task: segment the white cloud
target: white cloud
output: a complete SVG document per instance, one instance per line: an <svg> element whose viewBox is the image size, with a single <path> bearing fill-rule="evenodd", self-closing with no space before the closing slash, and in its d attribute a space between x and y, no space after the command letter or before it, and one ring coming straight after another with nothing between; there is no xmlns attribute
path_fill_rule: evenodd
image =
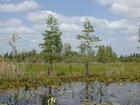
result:
<svg viewBox="0 0 140 105"><path fill-rule="evenodd" d="M5 27L16 27L24 25L22 24L22 20L17 18L12 18L10 19L9 19L5 21L0 22L0 26Z"/></svg>
<svg viewBox="0 0 140 105"><path fill-rule="evenodd" d="M113 21L109 21L105 19L96 19L95 22L90 21L96 26L96 27L98 31L101 31L106 33L107 32L111 34L112 34L116 31L118 31L122 33L124 33L131 34L136 32L138 28L137 27L137 26L130 21L129 21L125 19L117 20Z"/></svg>
<svg viewBox="0 0 140 105"><path fill-rule="evenodd" d="M129 52L134 53L139 53L139 51L137 47L139 47L140 45L140 43L138 41L138 36L130 36L132 37L127 37L122 44L121 49L122 47L123 51L121 54L123 54L123 53L128 55L131 53ZM130 50L131 48L131 52Z"/></svg>
<svg viewBox="0 0 140 105"><path fill-rule="evenodd" d="M27 0L21 3L15 4L1 4L0 7L0 12L22 12L30 10L37 9L39 7L39 3L38 5L34 0Z"/></svg>
<svg viewBox="0 0 140 105"><path fill-rule="evenodd" d="M122 20L116 21L114 21L110 22L104 19L102 20L103 24L102 23L101 27L106 28L111 30L120 29L126 24L124 24L120 21Z"/></svg>
<svg viewBox="0 0 140 105"><path fill-rule="evenodd" d="M74 23L78 21L82 22L83 21L85 17L75 17L77 16L70 17L66 17L62 15L55 13L57 12L47 11L36 11L32 12L29 12L26 17L29 21L32 21L38 24L42 24L46 23L45 20L47 18L49 14L51 14L57 19L59 24L64 23Z"/></svg>
<svg viewBox="0 0 140 105"><path fill-rule="evenodd" d="M115 13L117 14L119 12L124 13L128 13L129 11L129 7L128 6L123 4L113 3L111 7L111 10Z"/></svg>
<svg viewBox="0 0 140 105"><path fill-rule="evenodd" d="M85 17L83 16L79 17L81 16L66 17L62 15L58 14L54 12L48 11L34 11L36 12L31 12L27 14L27 18L28 20L33 22L37 24L33 26L33 28L38 30L42 30L42 28L45 29L45 23L46 25L45 18L47 18L49 14L51 14L56 18L57 18L59 24L61 29L64 31L76 30L79 31L79 27L83 26L83 23L85 19ZM111 22L105 19L98 19L94 17L87 17L91 22L91 24L97 28L98 28L97 30L107 31L113 33L114 30L121 30L123 32L128 33L132 32L131 33L135 31L135 33L137 29L135 25L129 21L125 19L118 20L112 21ZM80 29L82 29L81 27ZM96 29L95 30L96 32ZM80 31L81 33L81 30Z"/></svg>
<svg viewBox="0 0 140 105"><path fill-rule="evenodd" d="M136 36L133 36L125 38L123 42L121 42L121 46L120 49L121 47L124 51L125 52L126 50L126 53L130 52L130 51L128 50L133 49L135 50L132 52L137 52L138 51L137 47L139 47L140 43L138 41L138 36L134 35ZM129 54L130 54L131 53L129 53ZM127 51L128 51L128 52L127 52Z"/></svg>
<svg viewBox="0 0 140 105"><path fill-rule="evenodd" d="M36 11L32 12L29 12L26 17L29 21L32 21L38 24L42 24L46 23L45 20L45 18L47 18L49 13L51 13L49 11L43 12L45 11Z"/></svg>
<svg viewBox="0 0 140 105"><path fill-rule="evenodd" d="M17 26L21 26L22 24L22 20L15 18L11 18L13 19L8 19L5 23L4 25L8 27L9 26L15 26L13 27Z"/></svg>
<svg viewBox="0 0 140 105"><path fill-rule="evenodd" d="M73 31L71 32L76 32L80 30L80 26L79 26L75 24L71 24L63 23L60 25L60 29L64 32Z"/></svg>
<svg viewBox="0 0 140 105"><path fill-rule="evenodd" d="M130 37L126 38L126 42L136 42L134 43L138 42L138 36L132 36L134 37Z"/></svg>
<svg viewBox="0 0 140 105"><path fill-rule="evenodd" d="M12 27L0 28L1 33L5 33L6 34L11 33L12 35L12 33L25 34L25 35L28 34L35 34L35 31L30 29L26 27L21 26L19 27Z"/></svg>
<svg viewBox="0 0 140 105"><path fill-rule="evenodd" d="M140 0L96 0L98 2L102 5L111 5L110 9L114 14L118 14L127 17L125 18L137 19L140 15ZM92 0L94 1L96 1L94 0Z"/></svg>
<svg viewBox="0 0 140 105"><path fill-rule="evenodd" d="M113 3L110 9L111 9L112 12L116 14L120 14L120 15L134 19L138 18L140 15L140 7L136 7L130 6L125 4Z"/></svg>
<svg viewBox="0 0 140 105"><path fill-rule="evenodd" d="M102 5L106 5L115 3L124 4L135 7L139 7L140 1L138 0L128 0L130 1L126 0L94 0L92 1L97 1L98 2Z"/></svg>
<svg viewBox="0 0 140 105"><path fill-rule="evenodd" d="M50 14L52 14L58 21L59 22L61 23L63 21L67 21L68 22L66 17L65 17L54 12L48 11L36 11L32 12L29 12L26 17L28 17L26 18L30 21L32 21L38 24L42 24L46 23L45 20L48 16Z"/></svg>
<svg viewBox="0 0 140 105"><path fill-rule="evenodd" d="M45 25L47 24L36 24L32 26L32 29L37 31L41 33L45 31L47 26Z"/></svg>

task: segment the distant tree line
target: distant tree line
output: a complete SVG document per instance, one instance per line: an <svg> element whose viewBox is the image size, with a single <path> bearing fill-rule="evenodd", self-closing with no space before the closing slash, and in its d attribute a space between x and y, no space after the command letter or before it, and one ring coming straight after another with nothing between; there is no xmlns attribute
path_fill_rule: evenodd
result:
<svg viewBox="0 0 140 105"><path fill-rule="evenodd" d="M123 62L140 62L140 54L136 53L135 53L128 55L121 55L118 57L116 53L113 51L111 46L107 46L101 45L102 46L98 46L96 54L95 51L91 51L90 54L91 62L94 62L109 63L118 61ZM15 57L12 52L8 53L7 51L3 56L1 54L0 56L6 59L13 60L13 58L16 58L17 62L26 62L28 59L28 62L35 63L45 63L49 61L45 59L44 56L43 52L37 53L38 52L34 49L31 51L23 52L19 52ZM80 52L72 51L72 48L70 44L66 43L64 45L63 43L63 48L61 49L63 49L61 53L61 55L57 60L56 58L55 62L74 63L78 63L82 62L80 58L81 56Z"/></svg>
<svg viewBox="0 0 140 105"><path fill-rule="evenodd" d="M136 53L132 53L134 54L126 55L120 55L119 60L121 62L140 62L140 54Z"/></svg>
<svg viewBox="0 0 140 105"><path fill-rule="evenodd" d="M20 62L24 62L28 61L34 63L40 62L38 58L41 58L39 57L40 53L39 55L35 49L31 50L33 51L29 51L25 52L26 51L22 52L18 52L15 56L13 53L13 52L8 53L8 52L4 54L5 55L2 57L7 58L10 60L16 59L16 61L20 63Z"/></svg>

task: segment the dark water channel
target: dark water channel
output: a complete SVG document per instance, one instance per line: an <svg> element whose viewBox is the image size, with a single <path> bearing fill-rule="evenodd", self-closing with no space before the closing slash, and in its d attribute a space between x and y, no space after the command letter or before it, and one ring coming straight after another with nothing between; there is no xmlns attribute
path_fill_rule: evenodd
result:
<svg viewBox="0 0 140 105"><path fill-rule="evenodd" d="M107 86L103 83L89 83L77 82L73 82L75 83L67 84L69 83L64 83L60 85L51 86L43 85L37 88L33 88L27 89L28 88L12 89L6 90L0 93L0 105L94 105L98 103L98 105L131 105L133 102L133 105L140 105L140 83L134 82L136 83L112 83Z"/></svg>

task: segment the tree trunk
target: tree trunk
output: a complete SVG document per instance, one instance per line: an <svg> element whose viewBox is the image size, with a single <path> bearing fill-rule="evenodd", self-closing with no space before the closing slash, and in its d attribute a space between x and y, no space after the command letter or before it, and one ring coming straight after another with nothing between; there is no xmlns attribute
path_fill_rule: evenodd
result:
<svg viewBox="0 0 140 105"><path fill-rule="evenodd" d="M51 75L53 73L52 66L52 61L50 59L49 63L48 74L49 75Z"/></svg>
<svg viewBox="0 0 140 105"><path fill-rule="evenodd" d="M89 92L88 85L90 84L86 83L85 93L86 91L85 95L87 100L89 99Z"/></svg>
<svg viewBox="0 0 140 105"><path fill-rule="evenodd" d="M89 76L89 72L88 65L89 65L87 60L85 63L86 75Z"/></svg>
<svg viewBox="0 0 140 105"><path fill-rule="evenodd" d="M49 100L52 96L52 87L50 85L48 88L48 92L49 94L48 98Z"/></svg>

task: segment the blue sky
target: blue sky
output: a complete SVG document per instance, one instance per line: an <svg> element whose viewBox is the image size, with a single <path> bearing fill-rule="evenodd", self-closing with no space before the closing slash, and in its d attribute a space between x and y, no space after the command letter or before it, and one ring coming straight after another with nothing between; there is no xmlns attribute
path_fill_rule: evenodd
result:
<svg viewBox="0 0 140 105"><path fill-rule="evenodd" d="M131 53L138 53L140 52L137 48L140 44L137 40L138 40L137 32L140 25L140 0L0 0L0 49L1 47L0 54L2 54L7 52L11 52L11 49L7 41L12 35L14 33L18 34L21 38L16 43L18 51L31 51L34 47L39 53L42 49L38 45L43 42L43 37L42 33L46 30L45 18L50 14L54 15L54 16L58 21L60 30L62 31L62 39L63 43L67 43L71 44L73 50L78 51L77 47L80 42L76 40L76 35L81 34L81 30L83 29L83 24L85 17L89 19L91 23L94 27L95 32L93 34L99 37L102 41L95 44L102 45L110 45L117 54L129 55Z"/></svg>

